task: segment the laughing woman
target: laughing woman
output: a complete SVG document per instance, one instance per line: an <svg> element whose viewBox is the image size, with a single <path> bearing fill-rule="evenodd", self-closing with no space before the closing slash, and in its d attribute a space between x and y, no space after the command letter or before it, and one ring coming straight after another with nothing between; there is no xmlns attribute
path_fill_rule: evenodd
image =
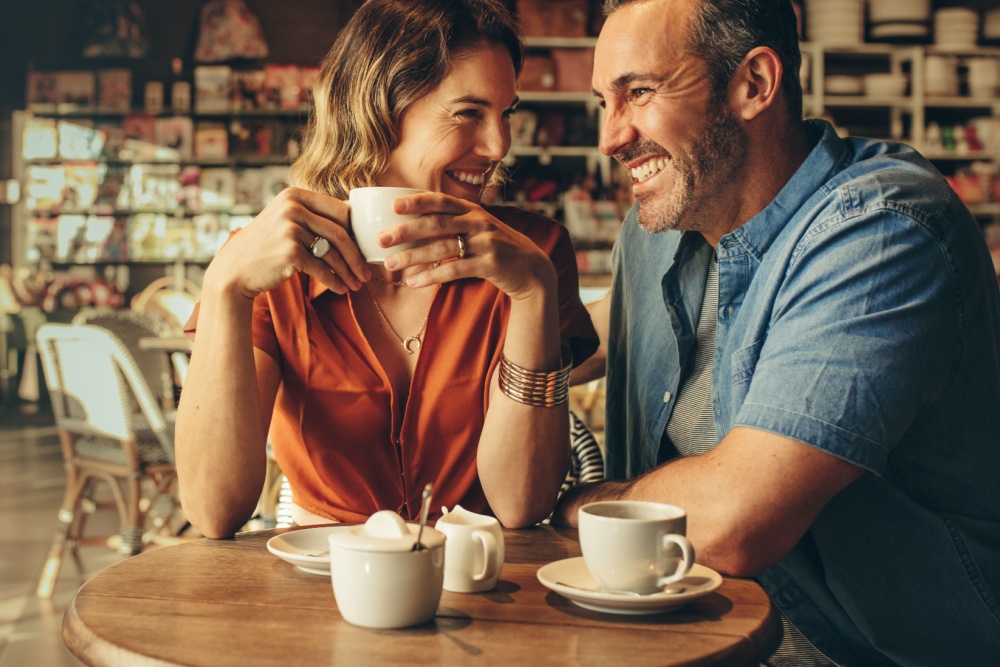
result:
<svg viewBox="0 0 1000 667"><path fill-rule="evenodd" d="M510 146L510 118L517 104L516 82L523 56L517 25L499 0L368 0L342 31L322 65L305 151L292 168L292 184L222 248L206 272L200 309L188 326L195 343L176 424L177 465L183 506L189 520L208 537L230 536L252 516L264 482L267 438L293 490L293 517L297 524L362 520L378 510L393 509L410 521L418 515L423 485L433 482L436 508L458 504L473 511L495 514L507 527L530 526L551 512L570 457L565 389L570 365L592 355L598 339L579 297L574 255L566 231L549 219L506 207L482 207L479 202ZM352 237L346 199L351 188L374 185L419 188L428 192L396 199L396 210L420 216L383 233L382 246L417 240L420 245L387 257L383 264L366 264Z"/></svg>

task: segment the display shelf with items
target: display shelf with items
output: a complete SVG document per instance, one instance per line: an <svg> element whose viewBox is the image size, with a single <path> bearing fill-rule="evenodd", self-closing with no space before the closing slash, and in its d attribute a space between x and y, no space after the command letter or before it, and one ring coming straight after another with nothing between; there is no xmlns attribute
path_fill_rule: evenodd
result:
<svg viewBox="0 0 1000 667"><path fill-rule="evenodd" d="M503 200L556 217L568 227L576 249L580 274L589 278L593 290L606 285L610 271L610 250L630 201L630 192L621 186L625 173L615 161L601 153L598 146L603 113L591 91L591 75L596 38L586 35L581 25L574 23L563 32L578 33L553 36L529 35L526 39L526 58L519 84L520 107L512 120L512 147L505 163L512 180L504 187ZM561 11L565 14L581 16L586 3L564 2ZM536 18L527 25L534 32L554 29ZM572 23L565 18L555 23Z"/></svg>
<svg viewBox="0 0 1000 667"><path fill-rule="evenodd" d="M606 180L610 175L610 160L599 152L598 145L601 111L591 91L590 75L593 65L593 51L597 39L589 37L527 37L525 62L519 82L520 108L512 124L512 148L510 154L513 158L532 157L547 165L547 159L555 156L584 158L587 173L594 174L600 170Z"/></svg>
<svg viewBox="0 0 1000 667"><path fill-rule="evenodd" d="M224 65L193 68L193 84L182 79L183 65L175 61L169 103L164 104L162 82L146 82L141 108L132 108L132 81L128 70L28 73L27 110L13 114L13 177L22 184L25 195L15 208L12 241L14 262L18 264L75 265L79 264L209 262L232 228L243 226L286 185L289 165L299 153L301 129L307 118L317 68L270 64L255 70L236 70Z"/></svg>
<svg viewBox="0 0 1000 667"><path fill-rule="evenodd" d="M807 117L824 117L832 121L842 134L898 140L913 146L938 167L973 213L984 222L1000 219L1000 175L1000 50L990 47L969 47L948 50L938 46L867 44L850 46L804 43L803 87L806 92L804 108Z"/></svg>
<svg viewBox="0 0 1000 667"><path fill-rule="evenodd" d="M798 7L806 41L802 43L804 88L807 92L805 108L807 116L829 118L842 133L899 140L911 145L935 163L980 221L999 220L996 205L1000 199L995 183L1000 156L1000 132L996 131L1000 108L1000 7L986 10L958 6L940 7L941 3L928 0L804 0L804 11Z"/></svg>

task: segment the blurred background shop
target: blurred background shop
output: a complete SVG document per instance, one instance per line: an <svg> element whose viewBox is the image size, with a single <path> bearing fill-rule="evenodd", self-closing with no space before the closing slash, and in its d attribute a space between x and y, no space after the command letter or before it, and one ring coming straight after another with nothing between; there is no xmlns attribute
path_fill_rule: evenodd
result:
<svg viewBox="0 0 1000 667"><path fill-rule="evenodd" d="M128 554L126 537L150 546L185 534L176 524L175 488L147 478L153 468L123 472L127 479L144 474L141 537L123 529L114 512L96 512L110 501L106 489L84 495L72 512L59 509L81 461L59 430L40 364L35 332L46 322L89 322L106 325L140 361L146 391L145 424L168 422L186 369L185 339L177 335L197 299L204 270L231 229L245 225L282 188L301 145L317 66L359 0L0 0L0 512L0 667L78 664L61 641L61 619L69 601L86 578ZM933 161L973 212L1000 268L1000 7L995 0L805 0L796 4L801 22L806 117L826 117L844 133L908 142ZM511 179L486 198L549 213L567 226L575 244L584 300L600 297L610 284L610 252L631 199L630 176L597 149L601 112L589 91L593 49L602 20L598 0L508 0L522 19L528 47L508 164ZM76 564L53 569L57 516L84 516L88 534L111 534L107 548L71 549ZM602 384L574 388L570 406L600 441L605 407ZM254 527L274 525L288 496L278 469L271 470ZM99 386L96 354L84 371L82 397L112 397L123 389ZM170 461L158 463L162 481L170 481Z"/></svg>

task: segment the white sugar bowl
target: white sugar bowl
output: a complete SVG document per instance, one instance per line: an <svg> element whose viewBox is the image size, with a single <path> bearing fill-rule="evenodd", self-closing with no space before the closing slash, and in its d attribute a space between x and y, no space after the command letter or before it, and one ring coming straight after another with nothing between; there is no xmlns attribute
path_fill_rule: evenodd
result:
<svg viewBox="0 0 1000 667"><path fill-rule="evenodd" d="M331 533L329 537L332 585L338 608L344 619L355 625L371 628L403 628L428 622L435 616L443 588L445 549L445 535L433 528L425 527L421 539L422 549L414 551L419 525L406 523L396 513L387 510L376 513L366 524Z"/></svg>

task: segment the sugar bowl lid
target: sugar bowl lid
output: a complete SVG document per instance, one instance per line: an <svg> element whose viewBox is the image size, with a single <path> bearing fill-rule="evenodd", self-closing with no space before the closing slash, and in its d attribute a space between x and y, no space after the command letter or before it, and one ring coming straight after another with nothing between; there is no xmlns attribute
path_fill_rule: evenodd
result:
<svg viewBox="0 0 1000 667"><path fill-rule="evenodd" d="M413 550L419 528L418 524L408 524L397 514L390 510L383 510L371 515L364 525L352 526L346 530L330 533L329 540L331 549L338 548L356 551L389 552L404 552ZM445 541L445 535L436 529L426 526L421 537L421 542L424 547L430 549L442 546Z"/></svg>

